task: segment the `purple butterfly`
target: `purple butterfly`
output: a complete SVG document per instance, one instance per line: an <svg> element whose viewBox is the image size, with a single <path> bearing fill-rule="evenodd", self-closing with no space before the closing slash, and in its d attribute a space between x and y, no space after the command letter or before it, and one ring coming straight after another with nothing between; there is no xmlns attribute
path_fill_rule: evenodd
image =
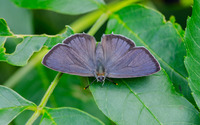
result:
<svg viewBox="0 0 200 125"><path fill-rule="evenodd" d="M123 78L140 77L150 75L159 71L160 71L160 66L157 60L153 56L146 48L142 47L136 47L133 41L121 35L109 34L111 35L103 35L101 42L96 45L96 41L94 37L83 33L84 34L76 34L69 37L64 40L62 44L58 44L53 47L45 56L42 62L45 66L51 69L61 72L75 75L92 77L96 77L96 80L104 83L106 77L113 78ZM88 88L89 86L85 87Z"/></svg>

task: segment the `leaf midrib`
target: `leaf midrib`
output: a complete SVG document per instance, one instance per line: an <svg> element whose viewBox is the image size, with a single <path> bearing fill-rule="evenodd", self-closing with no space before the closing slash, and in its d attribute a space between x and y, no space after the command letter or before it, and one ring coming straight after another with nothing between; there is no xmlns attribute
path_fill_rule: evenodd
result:
<svg viewBox="0 0 200 125"><path fill-rule="evenodd" d="M21 108L24 109L22 108L26 109L32 106L33 105L30 105L26 106L16 106L10 107L0 108L0 110L11 109Z"/></svg>
<svg viewBox="0 0 200 125"><path fill-rule="evenodd" d="M148 49L152 54L153 52L154 57L155 55L156 57L157 58L165 65L175 73L180 76L183 80L187 82L186 78L178 72L167 63L153 51L140 37L132 31L130 27L127 26L125 22L121 19L119 15L113 14L113 16L119 23L120 24L121 24L133 35Z"/></svg>
<svg viewBox="0 0 200 125"><path fill-rule="evenodd" d="M58 125L57 124L54 119L51 115L46 109L45 112L47 115L51 120L54 125Z"/></svg>
<svg viewBox="0 0 200 125"><path fill-rule="evenodd" d="M151 111L144 103L140 98L130 87L123 79L122 81L127 87L130 91L130 92L134 94L135 96L140 102L148 111L160 125L162 125L162 124L158 119L153 113L152 111L151 113Z"/></svg>

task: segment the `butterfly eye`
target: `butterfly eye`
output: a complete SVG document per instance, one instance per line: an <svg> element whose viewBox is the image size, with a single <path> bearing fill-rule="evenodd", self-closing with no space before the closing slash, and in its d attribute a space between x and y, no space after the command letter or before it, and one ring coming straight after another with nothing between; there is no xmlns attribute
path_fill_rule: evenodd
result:
<svg viewBox="0 0 200 125"><path fill-rule="evenodd" d="M105 81L104 80L104 76L98 76L98 80L101 82Z"/></svg>

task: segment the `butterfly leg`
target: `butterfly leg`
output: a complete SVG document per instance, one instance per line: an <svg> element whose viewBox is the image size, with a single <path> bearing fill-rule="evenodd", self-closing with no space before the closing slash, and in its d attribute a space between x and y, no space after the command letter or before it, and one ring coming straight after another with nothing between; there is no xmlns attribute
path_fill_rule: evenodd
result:
<svg viewBox="0 0 200 125"><path fill-rule="evenodd" d="M102 84L102 88L105 82L105 80L103 80Z"/></svg>
<svg viewBox="0 0 200 125"><path fill-rule="evenodd" d="M93 73L97 81L98 82L99 82L97 74L95 72Z"/></svg>

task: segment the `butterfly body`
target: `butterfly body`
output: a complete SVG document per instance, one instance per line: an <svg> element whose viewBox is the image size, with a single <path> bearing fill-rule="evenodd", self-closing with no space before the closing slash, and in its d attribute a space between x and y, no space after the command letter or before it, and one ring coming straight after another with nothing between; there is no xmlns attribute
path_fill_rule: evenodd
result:
<svg viewBox="0 0 200 125"><path fill-rule="evenodd" d="M98 43L97 47L96 48L96 70L94 76L96 77L97 81L102 82L104 81L106 76L105 75L104 58L103 60L103 50L101 44L102 43Z"/></svg>
<svg viewBox="0 0 200 125"><path fill-rule="evenodd" d="M106 76L105 75L105 70L103 66L102 65L98 65L96 71L96 77L97 81L103 82L104 81Z"/></svg>
<svg viewBox="0 0 200 125"><path fill-rule="evenodd" d="M160 69L160 65L150 52L146 48L142 47L136 47L133 41L121 35L116 35L112 34L108 35L103 35L100 43L96 47L96 42L95 38L89 35L85 34L75 34L65 39L62 44L58 44L51 49L44 57L42 63L49 68L61 72L75 75L92 77L90 76L96 77L97 81L104 83L106 77L113 78L123 78L140 77L150 75L159 71Z"/></svg>

